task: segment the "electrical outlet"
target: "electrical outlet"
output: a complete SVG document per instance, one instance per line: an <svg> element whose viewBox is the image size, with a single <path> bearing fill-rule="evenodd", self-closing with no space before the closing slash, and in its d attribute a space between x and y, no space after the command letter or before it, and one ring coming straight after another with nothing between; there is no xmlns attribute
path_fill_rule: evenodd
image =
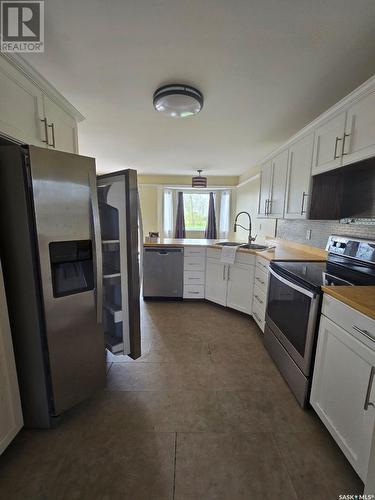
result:
<svg viewBox="0 0 375 500"><path fill-rule="evenodd" d="M306 230L306 239L309 240L311 239L311 229L307 229L309 230Z"/></svg>

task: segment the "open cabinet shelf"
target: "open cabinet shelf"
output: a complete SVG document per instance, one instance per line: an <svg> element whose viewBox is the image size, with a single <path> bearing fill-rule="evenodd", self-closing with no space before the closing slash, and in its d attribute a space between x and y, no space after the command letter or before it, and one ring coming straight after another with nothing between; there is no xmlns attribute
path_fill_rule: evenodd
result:
<svg viewBox="0 0 375 500"><path fill-rule="evenodd" d="M140 356L139 282L138 243L138 206L137 173L132 170L126 170L122 172L100 176L97 180L100 223L101 227L103 274L103 323L107 350L114 354L130 355L134 359Z"/></svg>

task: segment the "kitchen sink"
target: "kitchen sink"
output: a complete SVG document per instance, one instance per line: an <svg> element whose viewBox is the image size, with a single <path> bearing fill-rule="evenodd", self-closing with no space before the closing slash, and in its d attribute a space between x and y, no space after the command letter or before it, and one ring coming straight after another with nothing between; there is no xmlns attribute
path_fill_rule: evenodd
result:
<svg viewBox="0 0 375 500"><path fill-rule="evenodd" d="M219 242L214 245L223 246L235 246L246 249L261 250L265 250L271 247L268 247L270 246L256 244L252 243L253 244L244 244L236 242L232 242L228 241L229 242Z"/></svg>
<svg viewBox="0 0 375 500"><path fill-rule="evenodd" d="M256 244L243 244L239 247L246 249L261 250L265 250L271 247L268 246Z"/></svg>
<svg viewBox="0 0 375 500"><path fill-rule="evenodd" d="M231 242L227 241L229 242L219 242L214 245L223 246L242 246L242 244L237 242Z"/></svg>

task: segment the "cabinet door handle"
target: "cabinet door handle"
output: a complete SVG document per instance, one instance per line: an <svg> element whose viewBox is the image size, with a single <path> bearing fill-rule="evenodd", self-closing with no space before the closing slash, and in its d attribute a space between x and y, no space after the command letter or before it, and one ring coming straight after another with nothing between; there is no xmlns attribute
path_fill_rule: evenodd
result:
<svg viewBox="0 0 375 500"><path fill-rule="evenodd" d="M305 200L305 198L309 196L308 193L304 192L303 192L301 208L301 215L304 215L306 212L306 210L304 210Z"/></svg>
<svg viewBox="0 0 375 500"><path fill-rule="evenodd" d="M267 206L267 215L270 215L271 214L272 204L272 200L270 199L266 200L268 201Z"/></svg>
<svg viewBox="0 0 375 500"><path fill-rule="evenodd" d="M225 281L225 273L226 267L224 264L223 269L223 281Z"/></svg>
<svg viewBox="0 0 375 500"><path fill-rule="evenodd" d="M51 128L52 134L52 144L48 144L54 148L56 148L55 135L54 123L52 121L51 124L48 124L48 127Z"/></svg>
<svg viewBox="0 0 375 500"><path fill-rule="evenodd" d="M254 313L253 311L253 315L260 323L261 321L261 320L255 311Z"/></svg>
<svg viewBox="0 0 375 500"><path fill-rule="evenodd" d="M370 333L366 330L362 329L355 325L353 325L352 328L356 331L363 335L364 336L368 339L374 342L375 342L375 338L372 337Z"/></svg>
<svg viewBox="0 0 375 500"><path fill-rule="evenodd" d="M258 295L254 295L254 296L258 301L260 304L263 304L263 302L259 297Z"/></svg>
<svg viewBox="0 0 375 500"><path fill-rule="evenodd" d="M342 152L342 156L348 155L347 151L346 153L345 150L345 145L346 139L348 136L349 138L351 134L348 134L344 133L343 139Z"/></svg>
<svg viewBox="0 0 375 500"><path fill-rule="evenodd" d="M266 198L265 203L265 210L264 211L265 215L269 215L267 213L267 207L268 201Z"/></svg>
<svg viewBox="0 0 375 500"><path fill-rule="evenodd" d="M370 398L371 394L372 386L375 374L375 367L372 367L370 373L367 389L366 394L364 406L364 410L368 410L369 405L370 406L375 407L375 404L371 402L370 403Z"/></svg>
<svg viewBox="0 0 375 500"><path fill-rule="evenodd" d="M337 155L338 142L341 141L342 141L342 139L336 136L335 144L334 155L334 159L336 159L340 158L340 155Z"/></svg>
<svg viewBox="0 0 375 500"><path fill-rule="evenodd" d="M228 266L227 279L229 282L230 278L230 266Z"/></svg>
<svg viewBox="0 0 375 500"><path fill-rule="evenodd" d="M42 138L42 142L47 143L45 144L49 145L48 140L48 130L47 119L45 118L40 120L44 125L45 139L43 140Z"/></svg>

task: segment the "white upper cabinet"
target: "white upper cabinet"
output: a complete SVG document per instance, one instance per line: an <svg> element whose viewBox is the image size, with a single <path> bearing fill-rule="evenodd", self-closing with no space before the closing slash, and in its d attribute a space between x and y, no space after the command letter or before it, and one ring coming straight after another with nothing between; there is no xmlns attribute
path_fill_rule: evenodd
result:
<svg viewBox="0 0 375 500"><path fill-rule="evenodd" d="M9 60L5 57L0 55L0 134L12 140L22 143L51 148L67 152L78 153L77 120L83 120L82 116L68 101L43 79L29 66L24 62Z"/></svg>
<svg viewBox="0 0 375 500"><path fill-rule="evenodd" d="M259 198L258 215L262 217L268 216L268 210L271 194L272 170L272 164L270 160L269 162L265 163L261 168L260 193Z"/></svg>
<svg viewBox="0 0 375 500"><path fill-rule="evenodd" d="M16 370L7 308L1 265L0 266L0 382L0 454L3 452L19 431L23 425L23 421Z"/></svg>
<svg viewBox="0 0 375 500"><path fill-rule="evenodd" d="M44 140L45 138L41 120L44 118L43 98L43 94L40 89L18 71L2 57L0 57L0 133L23 143L27 143L39 146L45 146Z"/></svg>
<svg viewBox="0 0 375 500"><path fill-rule="evenodd" d="M344 111L330 118L315 129L315 137L312 173L316 174L340 167L342 163L342 151L345 127L346 116L346 112Z"/></svg>
<svg viewBox="0 0 375 500"><path fill-rule="evenodd" d="M74 153L78 153L77 134L77 126L76 122L72 117L46 96L44 98L44 106L46 121L46 131L48 139L48 146L61 151Z"/></svg>
<svg viewBox="0 0 375 500"><path fill-rule="evenodd" d="M290 146L289 153L287 183L284 218L301 219L306 218L308 211L311 177L311 169L314 135L312 132Z"/></svg>
<svg viewBox="0 0 375 500"><path fill-rule="evenodd" d="M285 150L276 156L272 161L272 171L271 194L268 206L268 216L272 218L282 218L284 213L285 192L286 186L288 162L288 150Z"/></svg>
<svg viewBox="0 0 375 500"><path fill-rule="evenodd" d="M370 157L375 156L375 90L362 97L348 108L344 140L342 151L343 157L343 164L349 164Z"/></svg>

